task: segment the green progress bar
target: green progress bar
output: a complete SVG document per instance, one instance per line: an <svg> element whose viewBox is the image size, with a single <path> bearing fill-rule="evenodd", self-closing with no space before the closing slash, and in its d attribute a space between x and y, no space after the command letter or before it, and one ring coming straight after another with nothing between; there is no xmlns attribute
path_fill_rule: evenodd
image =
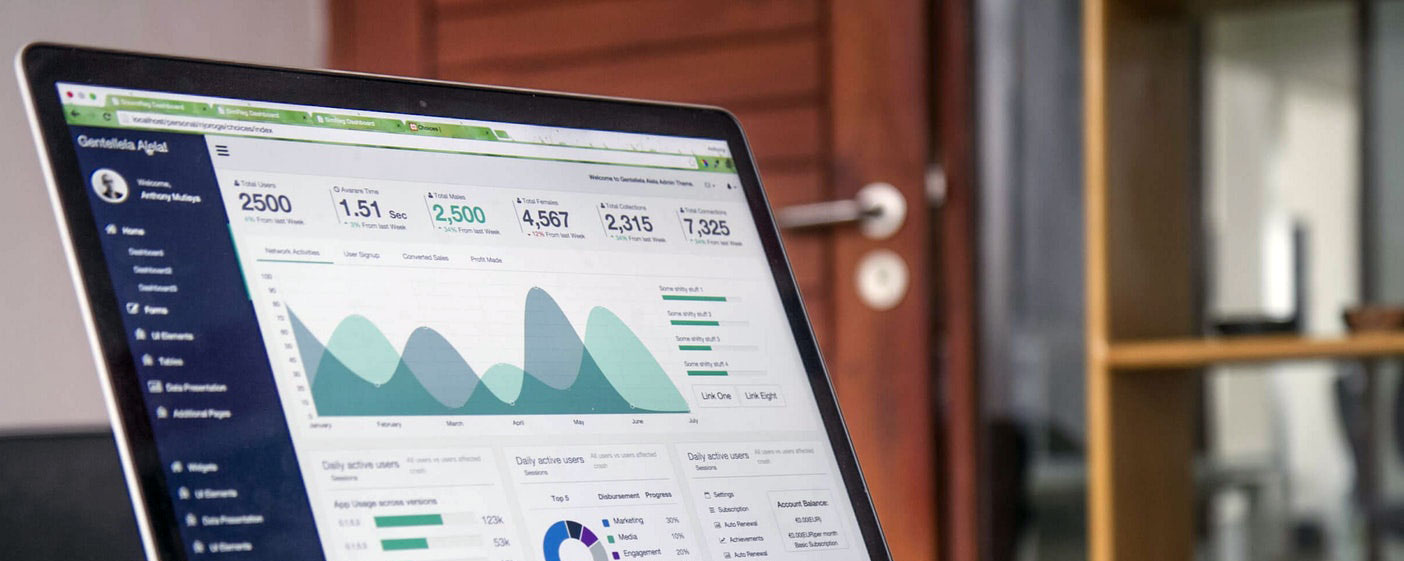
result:
<svg viewBox="0 0 1404 561"><path fill-rule="evenodd" d="M690 370L686 372L688 376L727 376L729 372L720 370Z"/></svg>
<svg viewBox="0 0 1404 561"><path fill-rule="evenodd" d="M709 351L713 348L709 345L680 345L678 349L685 351Z"/></svg>
<svg viewBox="0 0 1404 561"><path fill-rule="evenodd" d="M665 294L661 296L663 300L678 301L693 301L716 302L723 302L727 301L727 297L717 296L702 296L680 295Z"/></svg>
<svg viewBox="0 0 1404 561"><path fill-rule="evenodd" d="M405 539L385 539L381 540L383 551L394 551L409 550L428 549L428 542L426 538L407 538Z"/></svg>
<svg viewBox="0 0 1404 561"><path fill-rule="evenodd" d="M686 326L718 326L721 324L717 321L707 320L671 320L671 325Z"/></svg>
<svg viewBox="0 0 1404 561"><path fill-rule="evenodd" d="M379 528L426 526L442 526L444 523L442 516L437 514L427 514L423 515L378 516L374 518L375 526Z"/></svg>

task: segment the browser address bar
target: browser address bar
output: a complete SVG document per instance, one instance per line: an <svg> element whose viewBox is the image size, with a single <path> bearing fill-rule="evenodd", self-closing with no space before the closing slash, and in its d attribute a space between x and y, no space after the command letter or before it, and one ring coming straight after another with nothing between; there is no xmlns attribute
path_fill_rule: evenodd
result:
<svg viewBox="0 0 1404 561"><path fill-rule="evenodd" d="M612 164L697 169L698 165L696 158L689 156L530 144L408 135L397 135L392 133L323 128L138 112L117 111L117 120L121 126L172 130L197 133L253 136L339 143L388 146L490 155L566 160Z"/></svg>

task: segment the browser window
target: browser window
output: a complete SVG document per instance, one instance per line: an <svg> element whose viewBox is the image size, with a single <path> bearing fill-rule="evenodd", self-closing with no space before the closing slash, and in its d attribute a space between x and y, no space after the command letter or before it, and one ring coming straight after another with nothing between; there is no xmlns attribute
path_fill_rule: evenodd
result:
<svg viewBox="0 0 1404 561"><path fill-rule="evenodd" d="M191 554L210 557L362 560L841 559L866 558L858 528L726 141L404 115L59 84L65 107L125 323L183 540Z"/></svg>

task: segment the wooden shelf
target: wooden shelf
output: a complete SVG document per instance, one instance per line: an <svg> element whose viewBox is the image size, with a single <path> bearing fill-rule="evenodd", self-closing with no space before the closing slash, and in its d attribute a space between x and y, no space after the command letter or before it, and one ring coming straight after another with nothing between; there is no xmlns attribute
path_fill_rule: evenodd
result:
<svg viewBox="0 0 1404 561"><path fill-rule="evenodd" d="M1182 561L1196 557L1198 495L1192 467L1201 443L1204 390L1199 377L1181 371L1221 363L1404 355L1404 332L1329 338L1277 337L1198 338L1198 287L1203 274L1194 255L1200 248L1203 135L1203 15L1210 9L1297 1L1285 0L1082 0L1082 33L1085 302L1087 419L1088 561Z"/></svg>
<svg viewBox="0 0 1404 561"><path fill-rule="evenodd" d="M1105 356L1107 367L1116 370L1135 370L1196 367L1229 362L1253 362L1336 357L1340 358L1394 355L1404 356L1404 333L1360 334L1341 338L1316 338L1293 336L1260 336L1224 338L1189 338L1110 343Z"/></svg>

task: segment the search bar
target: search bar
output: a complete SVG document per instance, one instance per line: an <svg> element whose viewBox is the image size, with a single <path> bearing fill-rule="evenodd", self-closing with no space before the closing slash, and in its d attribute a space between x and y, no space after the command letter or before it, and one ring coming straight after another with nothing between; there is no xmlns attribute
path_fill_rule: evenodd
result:
<svg viewBox="0 0 1404 561"><path fill-rule="evenodd" d="M267 123L236 121L210 118L123 111L117 111L117 121L122 126L222 135L238 135L350 144L372 145L488 155L587 162L609 164L690 169L698 169L697 159L691 156L545 145L466 139L459 139Z"/></svg>

